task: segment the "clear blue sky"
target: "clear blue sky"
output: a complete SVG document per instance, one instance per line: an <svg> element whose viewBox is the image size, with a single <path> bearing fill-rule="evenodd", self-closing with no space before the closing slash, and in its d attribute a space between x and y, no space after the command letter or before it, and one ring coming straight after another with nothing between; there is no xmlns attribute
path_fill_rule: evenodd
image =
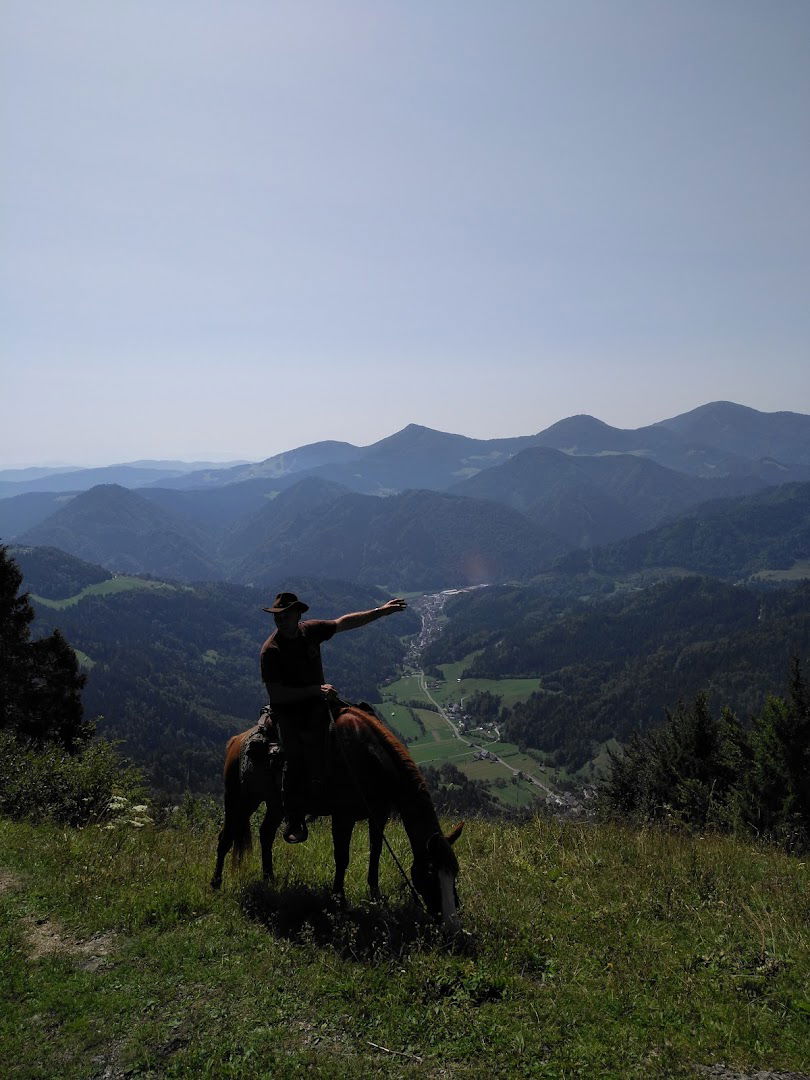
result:
<svg viewBox="0 0 810 1080"><path fill-rule="evenodd" d="M810 7L808 0L244 0L5 0L0 15L2 182L0 465L54 461L88 464L156 457L257 458L325 437L367 444L412 422L480 437L534 433L565 416L585 411L619 427L636 427L720 398L764 409L810 412Z"/></svg>

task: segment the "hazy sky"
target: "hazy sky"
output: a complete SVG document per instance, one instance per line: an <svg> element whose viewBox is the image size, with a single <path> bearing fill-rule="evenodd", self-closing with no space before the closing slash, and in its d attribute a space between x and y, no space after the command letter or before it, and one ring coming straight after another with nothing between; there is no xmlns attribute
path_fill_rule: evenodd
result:
<svg viewBox="0 0 810 1080"><path fill-rule="evenodd" d="M258 458L325 437L367 444L412 422L480 437L533 433L573 413L591 413L616 426L636 427L721 398L767 410L810 411L810 2L803 0L233 0L4 0L0 16L2 205L0 465L41 462L105 463L149 457Z"/></svg>

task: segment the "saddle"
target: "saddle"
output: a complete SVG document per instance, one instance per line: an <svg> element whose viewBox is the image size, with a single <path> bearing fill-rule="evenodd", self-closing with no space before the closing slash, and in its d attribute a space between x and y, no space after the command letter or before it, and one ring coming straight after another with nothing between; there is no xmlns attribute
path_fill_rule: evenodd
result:
<svg viewBox="0 0 810 1080"><path fill-rule="evenodd" d="M268 704L263 707L256 724L243 743L240 758L240 777L243 781L247 771L261 765L268 765L278 761L279 765L284 761L284 752L280 744L277 725L272 713L272 707ZM331 715L329 727L330 733L334 726L336 717L344 710L351 707L359 709L373 716L377 715L371 705L365 701L354 704L338 698L330 709Z"/></svg>

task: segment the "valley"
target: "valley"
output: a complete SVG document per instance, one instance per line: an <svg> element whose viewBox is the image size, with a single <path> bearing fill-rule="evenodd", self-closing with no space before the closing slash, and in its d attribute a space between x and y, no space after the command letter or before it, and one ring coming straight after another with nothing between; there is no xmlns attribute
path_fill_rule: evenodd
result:
<svg viewBox="0 0 810 1080"><path fill-rule="evenodd" d="M417 764L437 768L448 761L471 780L482 783L497 802L509 808L531 807L541 799L557 810L565 804L561 793L550 785L549 771L514 744L502 740L496 724L478 728L464 709L464 701L472 692L485 690L508 703L527 697L537 686L537 680L468 680L458 674L466 662L443 665L440 678L429 677L421 666L423 652L427 645L436 641L441 632L444 605L447 599L485 586L449 590L416 598L411 603L422 619L420 633L408 648L406 675L381 688L380 715L405 742ZM425 707L419 708L419 698L424 698Z"/></svg>

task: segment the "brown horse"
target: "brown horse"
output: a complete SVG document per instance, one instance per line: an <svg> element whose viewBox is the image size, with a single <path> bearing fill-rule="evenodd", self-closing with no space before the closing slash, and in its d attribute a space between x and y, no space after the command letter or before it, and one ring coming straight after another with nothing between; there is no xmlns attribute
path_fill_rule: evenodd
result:
<svg viewBox="0 0 810 1080"><path fill-rule="evenodd" d="M379 865L385 825L392 811L399 813L414 855L410 878L429 911L447 921L454 919L459 905L455 885L459 867L452 846L462 831L463 823L444 837L423 777L403 744L371 713L352 705L339 712L329 734L331 769L323 801L308 808L313 814L331 814L335 869L333 892L342 900L352 832L356 821L369 820L370 851L367 881L372 898L379 897ZM232 847L235 866L251 846L250 817L264 801L267 809L259 831L264 879L273 879L272 846L283 815L281 792L282 756L265 751L244 761L245 744L256 728L232 737L227 746L225 766L225 820L219 836L216 864L211 886L220 887L225 857Z"/></svg>

